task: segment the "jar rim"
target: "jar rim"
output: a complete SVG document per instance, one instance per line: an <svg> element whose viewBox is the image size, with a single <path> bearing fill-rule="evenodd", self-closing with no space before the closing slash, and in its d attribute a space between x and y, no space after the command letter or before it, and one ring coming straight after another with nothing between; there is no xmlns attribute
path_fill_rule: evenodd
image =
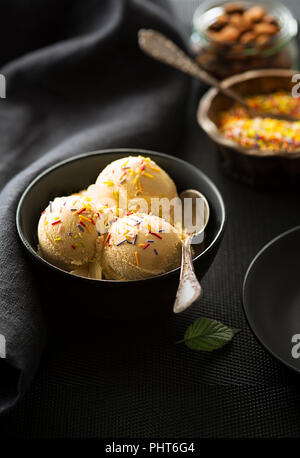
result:
<svg viewBox="0 0 300 458"><path fill-rule="evenodd" d="M280 31L275 35L276 39L275 43L262 53L272 54L275 51L289 43L297 34L298 30L298 24L290 9L283 4L275 0L260 0L259 5L265 9L267 13L272 15L277 19L280 26ZM205 0L194 12L192 23L193 27L193 32L190 40L195 44L199 43L198 37L208 45L212 43L206 33L208 27L218 15L222 14L222 10L219 10L219 14L211 14L216 12L225 5L234 2L231 0ZM249 0L240 0L235 2L246 7L257 6L257 1ZM250 45L245 48L247 54L257 53L257 49L253 46ZM232 45L228 42L228 46Z"/></svg>

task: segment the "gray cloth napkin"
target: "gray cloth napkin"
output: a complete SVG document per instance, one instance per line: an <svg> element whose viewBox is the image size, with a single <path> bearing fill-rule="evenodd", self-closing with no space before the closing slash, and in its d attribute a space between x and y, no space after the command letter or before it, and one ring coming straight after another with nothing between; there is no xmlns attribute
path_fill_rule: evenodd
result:
<svg viewBox="0 0 300 458"><path fill-rule="evenodd" d="M25 2L18 0L2 0L1 13L5 21L0 30L1 73L5 75L7 83L7 99L0 99L0 210L0 333L6 338L6 358L0 359L0 413L4 413L18 401L30 384L37 368L46 339L47 329L41 308L41 300L31 266L18 239L15 223L15 212L21 194L33 178L47 167L61 160L86 151L112 147L138 147L170 152L175 147L183 117L187 87L187 78L142 54L137 45L137 30L142 27L158 29L182 45L182 39L165 1L143 0L63 0L57 1L49 0Z"/></svg>

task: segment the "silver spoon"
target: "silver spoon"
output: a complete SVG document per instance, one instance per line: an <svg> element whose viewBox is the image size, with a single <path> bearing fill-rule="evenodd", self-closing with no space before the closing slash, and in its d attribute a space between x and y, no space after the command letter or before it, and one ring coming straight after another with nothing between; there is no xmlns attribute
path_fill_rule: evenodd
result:
<svg viewBox="0 0 300 458"><path fill-rule="evenodd" d="M271 112L259 112L248 105L244 98L231 88L227 88L223 86L221 81L218 80L212 75L203 69L193 60L179 48L178 48L176 44L159 32L149 29L141 29L138 33L138 42L141 49L147 54L160 61L176 68L181 71L190 75L216 88L221 92L243 106L247 110L251 117L271 118L289 121L298 121L298 119L288 115L269 113Z"/></svg>
<svg viewBox="0 0 300 458"><path fill-rule="evenodd" d="M185 233L187 234L182 247L182 256L181 265L180 280L174 305L173 309L174 313L179 313L185 310L197 300L202 295L202 288L194 272L192 257L191 244L194 237L199 237L203 234L208 222L210 214L210 209L206 198L198 191L190 189L182 192L180 196L182 202L183 210L186 200L184 199L189 199L192 204L192 213L190 216L190 222L183 219ZM200 227L193 228L193 223L195 220L195 212L200 203L202 212L200 226ZM187 215L183 212L185 217Z"/></svg>

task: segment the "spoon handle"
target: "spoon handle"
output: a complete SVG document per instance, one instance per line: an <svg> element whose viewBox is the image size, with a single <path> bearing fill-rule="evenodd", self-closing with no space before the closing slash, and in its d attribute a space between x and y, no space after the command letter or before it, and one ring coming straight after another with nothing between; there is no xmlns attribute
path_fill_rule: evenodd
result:
<svg viewBox="0 0 300 458"><path fill-rule="evenodd" d="M223 93L242 105L250 112L254 114L254 110L250 107L240 95L228 88L223 87L220 81L203 69L177 46L176 44L157 31L150 29L141 29L138 33L138 40L140 48L147 54L160 61L176 68L183 72L203 81L209 85L215 87Z"/></svg>
<svg viewBox="0 0 300 458"><path fill-rule="evenodd" d="M174 306L174 313L179 313L185 310L201 296L202 292L202 287L198 281L194 271L191 250L191 243L192 237L188 237L185 241L182 248L182 260L180 276L180 280L175 301Z"/></svg>

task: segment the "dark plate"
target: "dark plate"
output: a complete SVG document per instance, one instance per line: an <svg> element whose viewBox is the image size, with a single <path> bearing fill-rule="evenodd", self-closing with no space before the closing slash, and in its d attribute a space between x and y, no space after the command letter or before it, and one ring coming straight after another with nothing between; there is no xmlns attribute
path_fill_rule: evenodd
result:
<svg viewBox="0 0 300 458"><path fill-rule="evenodd" d="M300 339L300 226L286 232L273 240L262 249L251 263L246 275L243 288L243 302L244 310L250 326L258 339L269 352L284 364L300 373L300 344L298 351L297 344ZM298 357L292 356L292 347Z"/></svg>

